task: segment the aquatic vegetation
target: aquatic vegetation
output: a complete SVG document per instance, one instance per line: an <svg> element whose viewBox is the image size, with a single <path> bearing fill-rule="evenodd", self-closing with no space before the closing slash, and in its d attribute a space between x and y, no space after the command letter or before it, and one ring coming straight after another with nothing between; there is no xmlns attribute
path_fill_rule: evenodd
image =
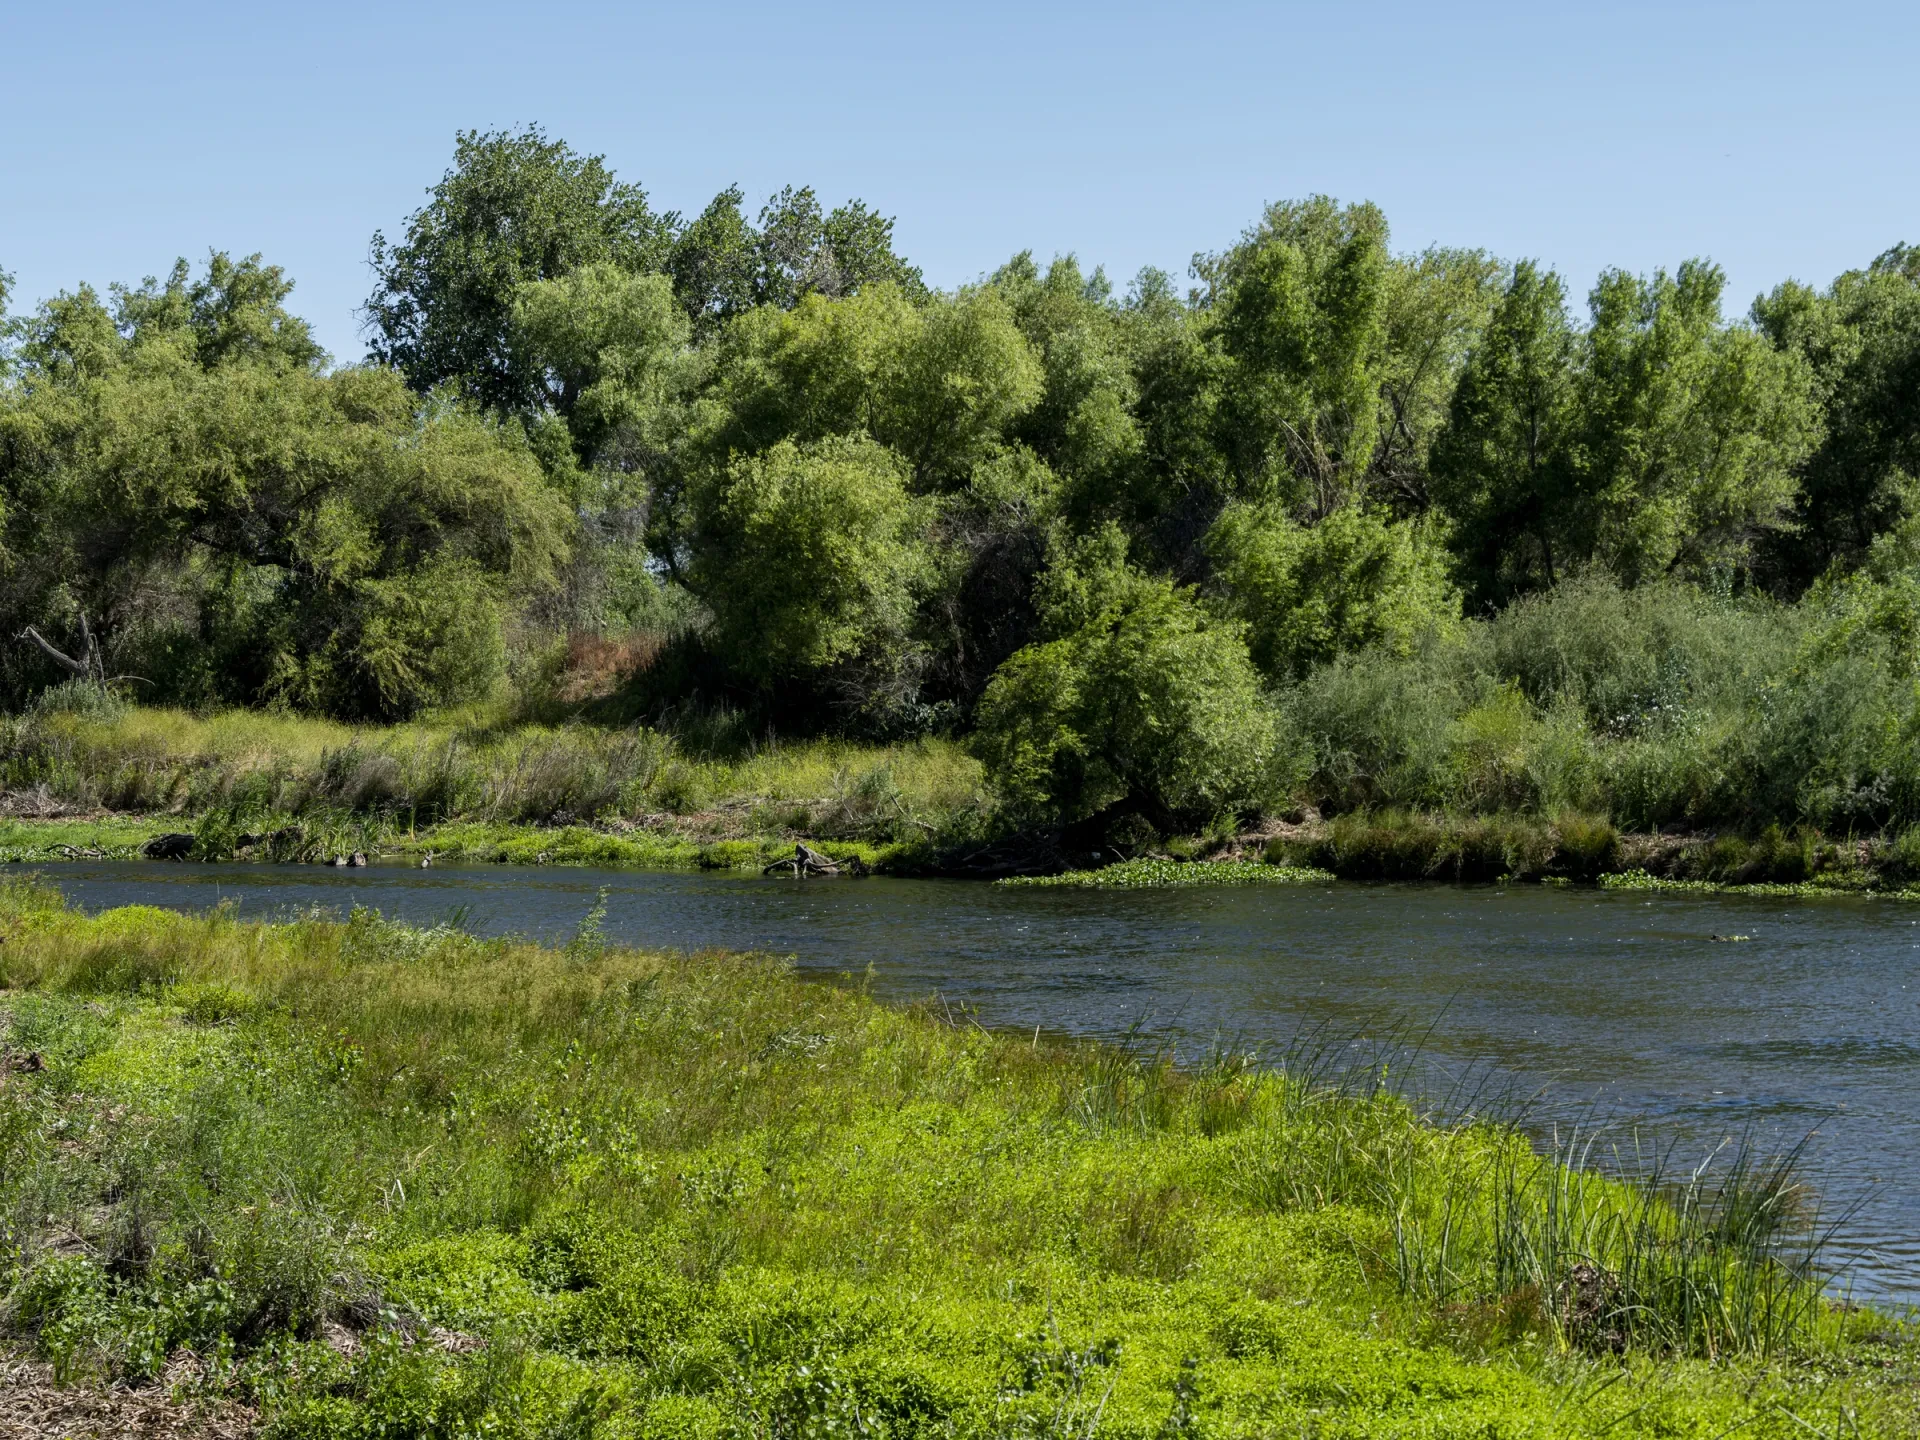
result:
<svg viewBox="0 0 1920 1440"><path fill-rule="evenodd" d="M1317 868L1250 861L1183 861L1160 858L1143 858L1083 871L1072 871L1050 876L1011 877L995 882L1002 885L1104 888L1154 888L1174 886L1224 886L1262 884L1307 884L1334 880L1332 873Z"/></svg>
<svg viewBox="0 0 1920 1440"><path fill-rule="evenodd" d="M1600 876L1598 883L1602 889L1631 891L1635 890L1689 893L1711 893L1790 898L1829 897L1843 895L1898 899L1920 899L1920 888L1878 888L1857 879L1852 883L1829 879L1788 883L1743 883L1655 876L1641 868Z"/></svg>

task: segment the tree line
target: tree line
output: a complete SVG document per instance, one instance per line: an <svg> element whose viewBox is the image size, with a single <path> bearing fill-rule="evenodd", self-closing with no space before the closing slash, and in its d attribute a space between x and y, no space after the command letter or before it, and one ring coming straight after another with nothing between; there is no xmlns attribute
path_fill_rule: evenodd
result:
<svg viewBox="0 0 1920 1440"><path fill-rule="evenodd" d="M1554 597L1685 595L1674 604L1852 616L1841 629L1899 648L1920 528L1920 252L1900 245L1821 289L1786 281L1730 317L1722 271L1700 259L1648 276L1608 270L1578 308L1553 270L1464 248L1398 253L1379 209L1320 197L1274 205L1225 250L1195 257L1187 282L1148 268L1121 291L1072 257L1015 256L978 282L939 292L895 250L892 222L858 202L827 211L811 189L783 189L753 216L734 187L692 217L661 211L603 162L534 130L460 135L452 165L397 237L374 236L365 361L335 365L288 306L291 280L257 256L54 298L6 321L0 367L0 605L7 631L0 686L15 705L72 674L120 684L157 703L279 705L355 718L396 718L530 684L558 636L642 632L659 642L627 690L628 713L724 702L781 731L970 734L1013 814L1058 823L1135 812L1163 829L1250 806L1328 759L1301 751L1300 708L1360 662L1407 665Z"/></svg>

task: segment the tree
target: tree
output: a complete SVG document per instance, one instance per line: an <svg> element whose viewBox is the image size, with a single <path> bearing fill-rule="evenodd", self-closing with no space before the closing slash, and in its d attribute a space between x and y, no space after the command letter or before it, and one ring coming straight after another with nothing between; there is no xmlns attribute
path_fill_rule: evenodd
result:
<svg viewBox="0 0 1920 1440"><path fill-rule="evenodd" d="M1395 520L1354 503L1332 513L1311 527L1298 524L1278 504L1236 502L1224 511L1207 540L1224 609L1247 623L1251 656L1261 672L1274 681L1295 680L1339 655L1376 645L1405 657L1425 635L1448 630L1459 623L1460 601L1448 578L1447 557L1426 522Z"/></svg>
<svg viewBox="0 0 1920 1440"><path fill-rule="evenodd" d="M803 445L785 439L759 455L740 457L693 495L690 584L715 615L714 645L732 667L757 686L812 679L836 665L904 647L910 632L916 588L926 573L927 558L921 538L924 523L908 495L906 467L894 453L863 437L832 437Z"/></svg>
<svg viewBox="0 0 1920 1440"><path fill-rule="evenodd" d="M1719 305L1725 279L1716 267L1692 260L1671 277L1604 273L1590 297L1591 324L1576 334L1566 319L1560 281L1520 264L1481 341L1468 361L1433 454L1435 494L1453 519L1464 579L1481 603L1499 603L1590 564L1604 565L1628 585L1663 574L1726 580L1748 564L1757 540L1788 523L1797 467L1817 438L1819 423L1809 369L1801 357L1774 349L1753 328L1723 323Z"/></svg>
<svg viewBox="0 0 1920 1440"><path fill-rule="evenodd" d="M1126 540L1115 526L1075 543L1063 542L1039 589L1046 638L1017 652L999 668L980 703L975 744L1011 814L1101 831L1125 815L1136 814L1161 831L1176 830L1259 802L1275 747L1275 717L1263 700L1239 625L1212 617L1190 592L1126 564Z"/></svg>
<svg viewBox="0 0 1920 1440"><path fill-rule="evenodd" d="M376 233L370 258L379 283L365 306L373 359L398 368L417 390L456 381L486 407L503 413L538 409L544 398L542 369L515 345L511 310L521 286L603 262L631 273L660 269L667 259L672 219L652 212L640 187L617 181L600 156L583 156L531 126L522 132L459 132L453 166L431 192L430 202L409 218L405 239L393 245Z"/></svg>
<svg viewBox="0 0 1920 1440"><path fill-rule="evenodd" d="M1140 392L1133 372L1134 314L1115 303L1103 272L1086 277L1072 255L1055 259L1042 276L1028 251L1020 253L993 275L990 286L1008 302L1015 322L1039 362L1042 387L1035 401L1009 433L1040 456L1087 500L1097 504L1126 483L1122 474L1141 450L1141 437L1134 413Z"/></svg>
<svg viewBox="0 0 1920 1440"><path fill-rule="evenodd" d="M696 333L705 338L720 326L757 304L759 260L755 232L742 211L743 195L738 186L730 186L719 194L675 239L667 264L675 294Z"/></svg>
<svg viewBox="0 0 1920 1440"><path fill-rule="evenodd" d="M1754 303L1754 320L1777 348L1803 357L1811 368L1825 418L1825 436L1800 469L1800 495L1792 511L1793 525L1769 537L1769 558L1783 588L1795 594L1831 567L1851 568L1863 562L1875 540L1920 511L1920 319L1920 250L1902 245L1885 252L1864 270L1847 271L1822 293L1789 281Z"/></svg>
<svg viewBox="0 0 1920 1440"><path fill-rule="evenodd" d="M1432 502L1429 485L1430 451L1434 438L1443 425L1469 353L1480 338L1499 299L1503 267L1482 251L1435 248L1416 256L1394 260L1387 273L1378 436L1365 481L1369 495L1402 513L1423 511Z"/></svg>
<svg viewBox="0 0 1920 1440"><path fill-rule="evenodd" d="M1212 326L1228 365L1221 379L1219 444L1232 461L1242 494L1257 498L1276 496L1317 517L1346 501L1369 466L1379 435L1390 262L1386 221L1372 205L1339 206L1323 195L1301 203L1276 205L1234 251L1198 267L1213 287Z"/></svg>
<svg viewBox="0 0 1920 1440"><path fill-rule="evenodd" d="M689 324L676 302L670 280L661 274L635 274L603 261L556 279L529 283L516 292L513 314L513 344L539 372L544 403L565 420L581 464L618 465L617 452L664 445L660 420L674 398L686 361Z"/></svg>
<svg viewBox="0 0 1920 1440"><path fill-rule="evenodd" d="M971 466L989 452L1009 423L1028 408L1039 394L1039 371L1004 302L991 289L969 290L917 306L894 285L882 282L841 300L811 294L789 312L761 306L728 330L718 346L711 387L701 403L694 441L711 457L760 450L778 442L863 433L895 448L911 464L914 488L951 490L965 485Z"/></svg>
<svg viewBox="0 0 1920 1440"><path fill-rule="evenodd" d="M825 214L812 187L788 187L773 196L762 210L754 239L758 262L754 302L788 309L812 293L835 299L854 294L871 285L887 282L914 299L926 294L919 270L898 257L892 249L893 219L879 216L858 199Z"/></svg>
<svg viewBox="0 0 1920 1440"><path fill-rule="evenodd" d="M158 697L257 703L271 699L342 715L391 717L484 692L500 674L507 609L549 582L567 547L568 517L515 428L502 429L447 401L424 406L391 370L322 371L304 329L281 305L289 287L276 269L215 255L202 280L121 290L111 310L89 289L51 301L28 323L22 373L0 408L0 482L10 566L1 595L10 631L24 623L98 633L117 668L143 675Z"/></svg>
<svg viewBox="0 0 1920 1440"><path fill-rule="evenodd" d="M1699 576L1727 573L1745 564L1758 537L1785 523L1796 494L1796 469L1818 439L1819 421L1810 368L1801 357L1776 350L1751 327L1724 324L1719 310L1725 275L1706 261L1688 261L1671 278L1662 271L1647 279L1609 270L1595 286L1574 399L1577 420L1569 455L1575 501L1569 529L1574 549L1607 565L1627 583L1663 572Z"/></svg>
<svg viewBox="0 0 1920 1440"><path fill-rule="evenodd" d="M1517 263L1484 331L1470 353L1451 398L1446 422L1433 444L1430 462L1433 498L1451 518L1461 572L1472 597L1482 605L1498 604L1517 593L1553 584L1572 556L1563 549L1567 443L1573 418L1576 340L1559 275L1529 262Z"/></svg>

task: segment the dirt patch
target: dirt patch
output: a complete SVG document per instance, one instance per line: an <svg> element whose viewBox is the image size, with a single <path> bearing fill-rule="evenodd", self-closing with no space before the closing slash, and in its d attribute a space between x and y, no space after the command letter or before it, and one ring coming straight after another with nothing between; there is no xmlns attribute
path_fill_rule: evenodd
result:
<svg viewBox="0 0 1920 1440"><path fill-rule="evenodd" d="M0 1440L241 1440L258 1432L259 1417L253 1409L230 1401L175 1400L176 1389L199 1368L189 1356L171 1363L160 1383L140 1388L55 1385L48 1366L22 1361L0 1360Z"/></svg>

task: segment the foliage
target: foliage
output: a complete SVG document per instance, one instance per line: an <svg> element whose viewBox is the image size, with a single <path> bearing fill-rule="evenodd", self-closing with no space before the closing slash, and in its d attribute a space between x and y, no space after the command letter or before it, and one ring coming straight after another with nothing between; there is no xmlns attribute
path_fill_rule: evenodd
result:
<svg viewBox="0 0 1920 1440"><path fill-rule="evenodd" d="M1782 587L1796 591L1836 565L1849 569L1862 562L1877 538L1893 530L1914 511L1913 483L1920 470L1920 293L1920 250L1897 244L1863 270L1847 271L1821 293L1789 281L1755 303L1754 317L1761 330L1781 349L1806 359L1826 418L1823 440L1803 469L1791 525L1769 537Z"/></svg>
<svg viewBox="0 0 1920 1440"><path fill-rule="evenodd" d="M1331 872L1309 867L1231 860L1192 862L1149 858L1119 862L1090 871L1073 871L1054 876L1012 877L996 882L1005 885L1121 889L1262 884L1310 884L1333 879Z"/></svg>
<svg viewBox="0 0 1920 1440"><path fill-rule="evenodd" d="M738 736L949 737L988 757L1004 805L989 825L1200 827L1267 806L1605 814L1620 825L1895 830L1920 819L1913 658L1915 257L1900 245L1821 290L1786 284L1729 322L1721 271L1703 259L1645 275L1604 271L1578 317L1550 269L1453 246L1397 255L1380 209L1321 196L1271 205L1233 245L1194 260L1191 291L1149 268L1122 289L1074 256L1020 252L976 283L936 293L895 249L890 218L789 185L750 215L736 186L690 217L659 212L606 162L535 129L459 134L451 166L394 243L375 236L370 365L334 367L287 304L292 282L256 257L54 299L3 324L0 431L0 702L19 710L54 683L207 711L240 704L369 721L487 702L534 721L721 723ZM711 788L691 761L658 796L674 812L701 812Z"/></svg>
<svg viewBox="0 0 1920 1440"><path fill-rule="evenodd" d="M326 374L303 326L280 308L289 286L273 268L216 255L197 285L177 269L167 286L120 292L111 311L89 289L48 303L29 324L22 375L0 409L0 480L9 518L7 602L15 617L70 635L90 616L114 665L139 673L157 694L197 701L283 701L342 714L393 716L486 693L503 669L502 630L511 607L549 583L568 546L564 512L518 439L452 403L422 404L390 370L348 369Z"/></svg>
<svg viewBox="0 0 1920 1440"><path fill-rule="evenodd" d="M913 591L927 564L913 525L915 509L907 490L908 476L896 455L869 440L831 439L800 446L783 440L761 455L736 460L717 482L695 494L691 582L715 613L718 642L732 664L762 684L806 675L861 656L896 662L910 625Z"/></svg>
<svg viewBox="0 0 1920 1440"><path fill-rule="evenodd" d="M1000 668L981 702L976 743L991 773L1015 812L1079 823L1103 814L1137 813L1164 831L1258 803L1276 747L1275 728L1238 626L1211 617L1192 594L1131 568L1120 531L1111 527L1082 543L1061 548L1041 585L1041 616L1051 638L1021 650Z"/></svg>
<svg viewBox="0 0 1920 1440"><path fill-rule="evenodd" d="M657 268L668 240L666 220L652 211L641 188L616 180L600 156L583 156L532 126L520 132L459 132L453 165L431 191L431 201L410 217L404 239L395 244L376 233L369 258L379 283L366 304L375 360L398 369L414 388L425 391L452 381L464 386L484 405L507 411L532 411L547 394L542 367L515 340L512 309L522 285L558 280L578 269L606 264L631 273Z"/></svg>
<svg viewBox="0 0 1920 1440"><path fill-rule="evenodd" d="M1774 348L1755 330L1721 323L1722 273L1708 264L1688 261L1674 277L1606 272L1590 295L1590 326L1576 333L1565 313L1561 281L1531 265L1518 265L1480 343L1466 362L1446 429L1435 445L1436 498L1453 510L1464 565L1481 600L1496 602L1597 562L1631 583L1673 573L1707 579L1749 564L1755 542L1782 525L1796 492L1795 474L1821 428L1809 368L1795 353Z"/></svg>
<svg viewBox="0 0 1920 1440"><path fill-rule="evenodd" d="M1235 503L1223 512L1206 540L1225 607L1248 622L1251 654L1262 672L1275 681L1297 679L1338 655L1375 646L1403 656L1430 634L1446 632L1459 619L1459 600L1449 581L1444 553L1431 537L1431 526L1395 521L1353 504L1332 512L1310 527L1297 525L1279 505Z"/></svg>

